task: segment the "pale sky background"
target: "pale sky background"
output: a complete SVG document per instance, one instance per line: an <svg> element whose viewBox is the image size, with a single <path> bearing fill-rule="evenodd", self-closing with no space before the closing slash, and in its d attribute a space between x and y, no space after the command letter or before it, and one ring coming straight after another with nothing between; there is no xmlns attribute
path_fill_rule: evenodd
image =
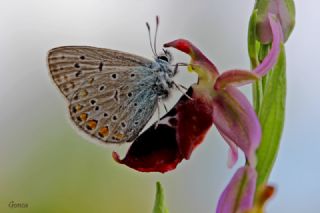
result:
<svg viewBox="0 0 320 213"><path fill-rule="evenodd" d="M188 39L198 46L217 66L222 71L233 68L249 69L249 62L246 46L248 20L254 4L254 0L189 0L163 1L149 0L30 0L0 0L0 107L2 114L0 120L0 206L1 212L12 212L6 205L12 200L27 202L33 207L20 212L30 212L43 202L51 204L51 200L41 200L51 192L34 189L54 185L56 179L46 179L53 173L68 176L65 170L48 160L50 156L59 160L64 152L73 157L75 168L78 168L77 162L85 162L96 155L103 156L98 165L94 158L93 163L98 169L92 171L86 166L83 171L75 174L82 176L90 170L94 177L102 177L106 188L110 187L106 195L116 200L111 203L114 207L103 207L99 212L126 212L117 206L135 205L132 212L151 212L155 181L160 180L165 188L168 207L173 213L214 212L218 197L237 168L243 164L243 157L231 171L226 167L227 147L213 126L201 147L196 149L190 161L184 161L175 171L165 174L141 174L115 163L111 157L111 151L119 147L100 148L88 143L75 132L68 119L66 102L51 81L46 64L46 54L49 49L63 45L88 45L116 49L151 58L152 54L149 46L145 22L149 21L153 28L155 15L159 15L161 20L157 46L180 37ZM320 115L319 82L320 74L318 70L320 42L320 24L319 1L313 0L304 1L296 0L296 26L292 35L286 44L287 56L287 74L288 88L286 122L280 152L269 182L277 186L276 196L268 203L268 213L298 212L319 213L320 205L319 193L320 189L320 152L319 125ZM179 75L179 82L191 82L192 76L186 72ZM176 51L172 51L176 61L187 61L187 57ZM42 180L41 184L26 189L29 179ZM68 196L73 197L77 188L76 184L74 190L68 188ZM112 176L112 180L101 176L100 172ZM250 87L243 88L250 99ZM92 156L86 155L86 150L91 150ZM64 195L64 187L58 190ZM91 205L96 206L103 205L97 202ZM87 179L88 183L98 180ZM65 140L66 135L73 140ZM34 159L36 163L27 163Z"/></svg>

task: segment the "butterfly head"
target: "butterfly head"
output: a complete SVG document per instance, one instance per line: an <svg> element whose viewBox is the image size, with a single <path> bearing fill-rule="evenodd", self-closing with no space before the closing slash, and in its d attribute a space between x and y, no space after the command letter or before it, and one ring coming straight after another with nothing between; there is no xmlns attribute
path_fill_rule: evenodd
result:
<svg viewBox="0 0 320 213"><path fill-rule="evenodd" d="M148 31L150 46L154 56L155 61L162 67L161 70L164 70L167 75L171 78L172 77L176 74L176 69L174 70L172 70L170 66L171 66L172 59L173 59L171 54L168 50L164 49L163 50L161 53L157 53L157 45L156 47L157 40L157 36L159 25L159 18L160 17L156 16L156 26L155 33L153 41L153 45L152 42L151 35L150 26L148 22L146 24Z"/></svg>
<svg viewBox="0 0 320 213"><path fill-rule="evenodd" d="M159 54L157 52L157 36L159 25L159 18L160 17L156 16L156 26L155 33L153 41L153 45L152 42L151 35L150 26L148 22L146 24L148 31L150 46L153 53L156 61L162 62L166 62L170 64L172 60L172 56L168 50L163 49L163 52Z"/></svg>
<svg viewBox="0 0 320 213"><path fill-rule="evenodd" d="M163 52L157 55L156 58L156 59L167 62L167 63L171 64L171 63L173 59L172 55L168 50L164 49L163 48Z"/></svg>

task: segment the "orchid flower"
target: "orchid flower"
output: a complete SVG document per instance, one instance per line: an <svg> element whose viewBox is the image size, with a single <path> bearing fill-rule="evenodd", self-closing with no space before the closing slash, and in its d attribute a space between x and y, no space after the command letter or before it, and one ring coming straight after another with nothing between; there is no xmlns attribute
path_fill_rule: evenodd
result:
<svg viewBox="0 0 320 213"><path fill-rule="evenodd" d="M293 0L256 0L255 8L257 11L257 35L261 43L269 43L272 39L272 33L269 25L268 16L269 13L275 14L279 21L281 25L282 30L284 39L284 41L287 41L294 27L295 23L295 6Z"/></svg>
<svg viewBox="0 0 320 213"><path fill-rule="evenodd" d="M256 192L257 173L251 166L245 166L238 169L225 189L221 195L218 203L216 212L219 213L263 213L266 201L270 199L274 192L274 187L262 185Z"/></svg>
<svg viewBox="0 0 320 213"><path fill-rule="evenodd" d="M217 213L242 213L252 208L253 206L254 195L256 187L256 179L257 175L255 170L249 166L245 166L238 169L225 189L219 199L217 207Z"/></svg>
<svg viewBox="0 0 320 213"><path fill-rule="evenodd" d="M173 47L191 56L191 62L188 68L198 74L198 82L190 87L187 92L167 114L161 118L159 122L153 125L139 136L131 146L125 157L121 160L118 154L114 152L113 157L116 161L139 171L146 172L165 172L174 169L182 159L189 159L193 150L202 142L207 132L214 122L222 137L226 140L230 147L230 159L228 165L232 166L238 159L237 146L243 151L249 164L254 166L255 160L255 151L260 142L261 132L259 122L255 113L249 102L246 98L235 86L243 85L254 81L265 75L274 64L278 55L281 38L280 23L270 15L269 19L273 34L273 40L272 49L263 63L252 72L243 70L231 70L220 74L214 64L197 48L190 42L183 39L179 39L165 44L164 47Z"/></svg>

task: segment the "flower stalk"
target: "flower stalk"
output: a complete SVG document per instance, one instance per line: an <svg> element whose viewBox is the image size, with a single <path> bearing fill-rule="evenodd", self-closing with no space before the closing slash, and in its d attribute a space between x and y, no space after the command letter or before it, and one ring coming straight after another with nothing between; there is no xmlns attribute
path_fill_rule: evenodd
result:
<svg viewBox="0 0 320 213"><path fill-rule="evenodd" d="M254 83L252 87L253 99L253 104L261 125L262 131L262 136L260 145L257 150L257 164L256 168L258 176L257 181L257 185L265 184L270 174L276 158L280 144L281 136L283 131L285 116L286 90L286 66L285 49L283 43L277 47L280 48L275 67L268 67L269 73ZM270 44L270 40L273 38L270 26L266 21L267 14L273 14L278 20L281 25L282 42L287 41L294 27L295 21L295 9L293 0L257 0L252 14L250 19L248 33L248 51L252 69L255 69L263 64L267 57L274 49Z"/></svg>

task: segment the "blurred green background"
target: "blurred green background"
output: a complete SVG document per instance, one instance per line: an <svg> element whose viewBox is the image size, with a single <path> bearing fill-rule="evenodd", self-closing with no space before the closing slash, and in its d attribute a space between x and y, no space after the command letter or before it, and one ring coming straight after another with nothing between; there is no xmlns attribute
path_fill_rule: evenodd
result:
<svg viewBox="0 0 320 213"><path fill-rule="evenodd" d="M64 45L88 45L121 50L151 58L152 54L148 42L145 22L149 21L152 27L155 15L160 15L161 20L158 45L182 37L192 40L217 66L221 71L234 68L250 68L246 47L247 25L254 1L202 0L198 1L113 0L104 1L100 0L29 0L0 0L0 101L1 116L0 122L0 212L46 213L57 212L78 213L82 212L107 213L150 213L153 205L156 181L160 181L165 189L167 204L172 213L214 212L219 195L236 169L243 164L243 156L234 168L230 170L226 168L227 146L213 127L208 134L203 144L196 149L189 161L184 161L173 171L165 174L149 173L139 173L114 162L111 156L113 150L119 151L123 156L129 146L110 146L104 147L89 143L87 139L78 134L68 118L66 102L51 81L46 64L46 55L48 50L54 47ZM287 45L288 71L288 101L287 120L279 157L271 177L271 182L277 186L276 196L268 205L268 212L318 212L320 205L318 193L320 189L318 181L320 177L319 162L320 145L319 134L319 95L315 93L320 89L316 50L320 49L319 36L319 3L315 0L303 1L296 1L297 11L297 26ZM196 79L191 74L182 71L177 80L187 85ZM9 208L8 203L28 203L28 208ZM176 61L186 62L188 58L177 52L173 52ZM242 89L250 98L250 85ZM168 106L172 106L179 95L178 91Z"/></svg>

